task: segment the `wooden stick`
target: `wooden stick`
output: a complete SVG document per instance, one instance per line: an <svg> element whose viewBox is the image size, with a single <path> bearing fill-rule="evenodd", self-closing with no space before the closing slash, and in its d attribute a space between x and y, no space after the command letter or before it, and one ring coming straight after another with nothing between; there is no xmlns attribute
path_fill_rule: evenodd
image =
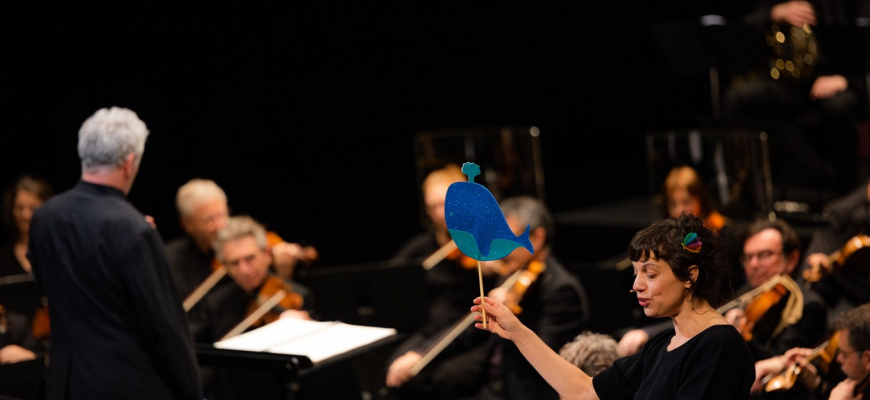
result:
<svg viewBox="0 0 870 400"><path fill-rule="evenodd" d="M481 296L481 300L482 298L481 304L482 324L484 328L487 328L487 322L485 310L483 306L483 302L485 301L484 292L483 282L482 277L482 270L480 261L479 259L477 265L478 267L479 281Z"/></svg>
<svg viewBox="0 0 870 400"><path fill-rule="evenodd" d="M422 265L425 270L429 270L432 268L445 258L454 250L458 248L456 244L452 239L443 246L425 259L422 263Z"/></svg>
<svg viewBox="0 0 870 400"><path fill-rule="evenodd" d="M233 337L243 332L255 322L268 312L284 298L287 294L285 291L281 290L277 292L240 323L220 339L223 340Z"/></svg>
<svg viewBox="0 0 870 400"><path fill-rule="evenodd" d="M411 377L415 376L439 354L461 333L472 323L474 314L469 312L450 329L444 336L422 355L421 359L417 363L413 365L409 371Z"/></svg>
<svg viewBox="0 0 870 400"><path fill-rule="evenodd" d="M187 297L183 302L183 308L185 312L189 311L194 305L204 297L206 293L212 289L227 273L227 267L222 266L214 271L192 292Z"/></svg>

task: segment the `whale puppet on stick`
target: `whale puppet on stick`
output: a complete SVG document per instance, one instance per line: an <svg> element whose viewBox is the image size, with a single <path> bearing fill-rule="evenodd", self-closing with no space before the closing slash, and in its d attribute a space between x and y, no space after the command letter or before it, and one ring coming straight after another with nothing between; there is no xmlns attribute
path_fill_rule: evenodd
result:
<svg viewBox="0 0 870 400"><path fill-rule="evenodd" d="M530 227L526 227L525 231L519 235L515 235L510 228L496 200L486 187L474 182L474 178L480 174L480 168L476 164L467 162L462 165L462 172L469 177L469 182L456 182L450 185L447 192L445 202L445 218L450 235L457 246L465 255L480 261L489 261L503 258L519 247L523 247L534 253L532 245L529 239Z"/></svg>

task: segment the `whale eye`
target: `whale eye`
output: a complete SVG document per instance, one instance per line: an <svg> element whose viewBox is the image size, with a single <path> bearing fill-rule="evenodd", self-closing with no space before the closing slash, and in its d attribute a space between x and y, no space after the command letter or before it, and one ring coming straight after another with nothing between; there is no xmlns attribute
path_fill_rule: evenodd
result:
<svg viewBox="0 0 870 400"><path fill-rule="evenodd" d="M454 214L452 211L447 214L452 217Z"/></svg>

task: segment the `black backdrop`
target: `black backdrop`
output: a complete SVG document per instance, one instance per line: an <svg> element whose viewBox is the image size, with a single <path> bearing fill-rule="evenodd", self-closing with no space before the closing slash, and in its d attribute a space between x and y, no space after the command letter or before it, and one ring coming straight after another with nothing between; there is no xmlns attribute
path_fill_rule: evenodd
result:
<svg viewBox="0 0 870 400"><path fill-rule="evenodd" d="M643 135L653 130L691 126L697 116L710 114L707 75L674 74L650 32L650 22L695 17L721 8L695 2L584 1L564 4L509 5L497 2L466 2L453 6L419 3L357 7L322 2L285 5L286 9L208 9L201 14L171 10L128 10L122 13L78 11L48 17L37 14L7 15L2 62L4 142L0 159L0 181L8 183L25 171L47 177L59 192L75 184L80 172L75 148L77 127L97 108L116 105L135 109L151 130L142 167L129 198L140 210L155 217L165 239L181 234L173 204L176 188L193 177L212 178L227 191L233 212L251 214L288 239L304 241L319 248L325 265L383 260L420 228L412 136L418 130L497 125L533 125L540 128L548 203L554 213L648 193Z"/></svg>

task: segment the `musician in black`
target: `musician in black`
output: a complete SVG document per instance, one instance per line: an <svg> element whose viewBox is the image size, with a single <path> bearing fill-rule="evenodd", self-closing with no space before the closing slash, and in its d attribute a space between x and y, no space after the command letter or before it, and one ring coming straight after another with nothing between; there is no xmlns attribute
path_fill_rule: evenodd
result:
<svg viewBox="0 0 870 400"><path fill-rule="evenodd" d="M449 187L452 183L467 181L467 177L456 164L448 164L427 174L421 186L423 199L427 220L427 229L405 242L392 258L399 260L422 260L424 270L424 285L427 308L426 315L421 325L410 330L406 339L396 346L387 358L386 367L391 370L406 370L420 359L420 355L425 351L427 343L437 340L437 336L468 313L467 298L480 295L477 266L477 261L464 255L453 243L447 228L444 211L446 194ZM489 288L494 287L493 274L488 272L484 278L484 287Z"/></svg>
<svg viewBox="0 0 870 400"><path fill-rule="evenodd" d="M500 267L505 274L499 278L498 287L486 295L513 307L522 321L556 351L588 327L589 306L583 285L552 256L553 219L542 202L534 198L522 196L507 199L500 203L509 227L518 234L530 225L530 240L535 250L534 254L520 247L501 260ZM459 336L449 344L415 376L410 376L408 365L403 370L391 367L387 379L387 385L394 388L399 398L418 399L558 399L558 395L534 369L510 342L476 329L469 323ZM517 272L525 277L512 284L501 285ZM438 341L428 342L427 350L431 350Z"/></svg>
<svg viewBox="0 0 870 400"><path fill-rule="evenodd" d="M828 203L824 209L823 216L826 221L825 225L815 230L805 252L807 256L802 266L802 272L798 277L798 282L810 286L822 296L831 311L848 309L870 301L870 257L864 243L865 236L870 234L870 180L857 187L848 194ZM843 249L847 250L842 259L831 260L831 255ZM850 240L858 240L857 244L850 246ZM818 282L807 282L808 277L813 280Z"/></svg>
<svg viewBox="0 0 870 400"><path fill-rule="evenodd" d="M747 3L744 13L735 16L757 40L754 47L745 46L742 54L753 54L758 50L768 55L764 61L755 64L726 84L723 94L723 115L727 122L756 127L772 135L771 142L788 146L797 157L777 158L772 167L782 170L781 184L794 179L812 179L835 196L841 195L858 183L858 121L867 118L866 60L853 56L867 53L862 48L864 44L848 40L864 18L870 17L870 0L761 0ZM770 155L777 157L779 153L775 147ZM841 37L837 32L850 32Z"/></svg>
<svg viewBox="0 0 870 400"><path fill-rule="evenodd" d="M818 348L792 348L783 355L756 362L757 382L766 380L777 382L786 387L792 385L809 388L812 392L812 398L834 400L862 398L870 398L870 321L870 304L864 304L838 315L833 322L833 332L831 336L831 343L824 343ZM839 368L834 365L835 360Z"/></svg>

